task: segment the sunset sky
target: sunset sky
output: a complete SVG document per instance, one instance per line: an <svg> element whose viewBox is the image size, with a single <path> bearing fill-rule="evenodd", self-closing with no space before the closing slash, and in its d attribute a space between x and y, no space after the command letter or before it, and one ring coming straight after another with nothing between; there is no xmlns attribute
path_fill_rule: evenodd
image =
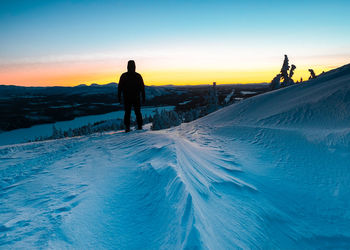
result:
<svg viewBox="0 0 350 250"><path fill-rule="evenodd" d="M74 1L20 0L0 0L0 84L8 84L30 86L71 86L82 84L118 82L120 74L126 70L127 60L132 59L136 60L137 71L142 74L147 85L176 84L208 84L215 81L219 84L228 83L269 82L280 71L284 54L288 55L291 63L297 65L294 80L308 77L307 68L313 68L317 74L350 62L350 1L297 1L263 1L259 0L233 1L102 1L80 0Z"/></svg>

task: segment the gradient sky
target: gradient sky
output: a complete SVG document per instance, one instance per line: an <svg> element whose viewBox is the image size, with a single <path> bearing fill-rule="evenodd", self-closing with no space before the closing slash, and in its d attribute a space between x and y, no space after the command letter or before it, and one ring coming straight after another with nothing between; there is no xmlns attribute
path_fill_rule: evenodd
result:
<svg viewBox="0 0 350 250"><path fill-rule="evenodd" d="M291 63L296 65L295 79L308 76L307 68L312 68L319 73L350 62L350 1L297 1L265 1L259 0L234 1L102 1L80 0L74 1L30 0L0 0L0 84L9 84L29 86L49 86L56 85L69 86L82 84L118 82L120 74L126 70L126 64L129 59L136 60L137 70L142 74L147 85L174 84L209 84L215 80L218 84L227 83L268 82L280 71L284 54L288 55Z"/></svg>

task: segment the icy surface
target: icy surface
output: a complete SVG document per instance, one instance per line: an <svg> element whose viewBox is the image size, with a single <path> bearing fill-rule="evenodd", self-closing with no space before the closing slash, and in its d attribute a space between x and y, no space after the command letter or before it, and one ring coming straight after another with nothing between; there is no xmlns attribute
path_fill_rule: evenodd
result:
<svg viewBox="0 0 350 250"><path fill-rule="evenodd" d="M339 74L325 76L308 83L286 88L251 98L227 107L197 121L164 131L135 131L128 134L117 132L101 135L0 147L0 216L0 247L36 248L61 248L95 249L106 248L125 249L171 249L192 248L215 249L242 248L294 249L307 248L350 248L350 155L349 151L350 135L350 75L349 66L342 69Z"/></svg>

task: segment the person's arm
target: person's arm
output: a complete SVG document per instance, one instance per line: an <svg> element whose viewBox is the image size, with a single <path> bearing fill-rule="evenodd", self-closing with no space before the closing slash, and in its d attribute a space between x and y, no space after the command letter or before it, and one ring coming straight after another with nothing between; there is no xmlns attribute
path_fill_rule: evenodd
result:
<svg viewBox="0 0 350 250"><path fill-rule="evenodd" d="M121 75L118 85L118 102L121 103L121 95L123 91L124 79L123 75Z"/></svg>
<svg viewBox="0 0 350 250"><path fill-rule="evenodd" d="M141 88L142 96L142 102L144 105L145 101L145 88L142 76L140 75Z"/></svg>

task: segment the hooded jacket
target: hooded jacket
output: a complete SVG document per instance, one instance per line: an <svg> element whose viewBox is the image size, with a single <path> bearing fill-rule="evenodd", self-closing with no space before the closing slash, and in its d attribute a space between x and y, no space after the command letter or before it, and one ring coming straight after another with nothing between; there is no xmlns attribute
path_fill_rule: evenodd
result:
<svg viewBox="0 0 350 250"><path fill-rule="evenodd" d="M120 102L121 100L121 96L123 93L124 103L140 103L140 99L142 96L142 100L144 103L145 99L145 89L143 80L141 75L135 71L136 67L134 61L130 60L127 67L128 71L122 74L119 81L118 88L118 97Z"/></svg>

